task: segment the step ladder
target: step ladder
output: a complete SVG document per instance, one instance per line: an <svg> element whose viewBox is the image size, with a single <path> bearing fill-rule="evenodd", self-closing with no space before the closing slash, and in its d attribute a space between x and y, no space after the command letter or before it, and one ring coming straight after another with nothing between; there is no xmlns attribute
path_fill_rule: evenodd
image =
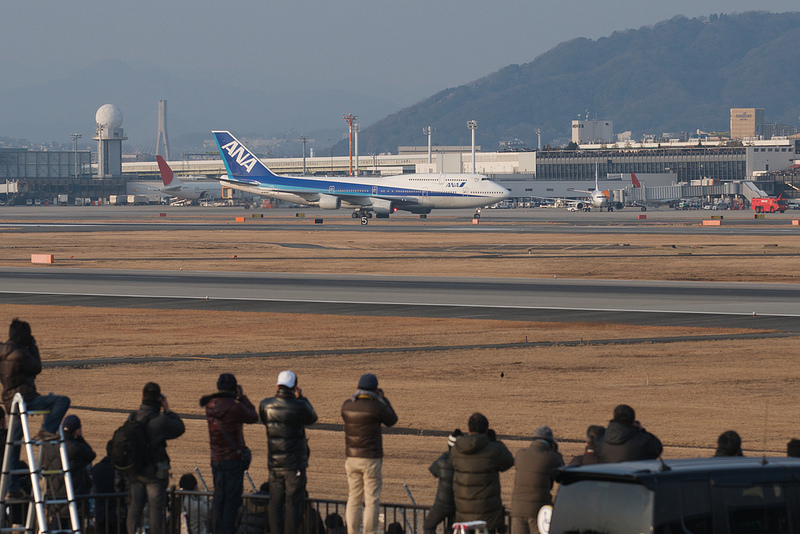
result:
<svg viewBox="0 0 800 534"><path fill-rule="evenodd" d="M17 393L13 398L0 477L0 533L23 532L27 534L42 534L69 533L80 534L80 522L64 438L63 429L59 428L57 440L45 441L31 435L29 420L30 416L47 416L49 410L28 411L21 394ZM7 495L12 476L24 476L29 474L33 497L13 498ZM45 476L62 476L67 497L52 498L47 496L42 484ZM9 519L5 510L11 505L27 505L26 522L24 526L5 526ZM61 465L59 469L47 470L42 467L45 445L58 446ZM56 506L66 507L69 513L71 529L60 528L61 521ZM23 468L13 465L18 456L13 452L20 448L25 450L28 468ZM48 507L53 509L48 518ZM20 433L23 439L17 438Z"/></svg>
<svg viewBox="0 0 800 534"><path fill-rule="evenodd" d="M477 534L488 534L487 522L482 520L474 520L476 521L458 522L452 524L453 534L469 534L471 531Z"/></svg>

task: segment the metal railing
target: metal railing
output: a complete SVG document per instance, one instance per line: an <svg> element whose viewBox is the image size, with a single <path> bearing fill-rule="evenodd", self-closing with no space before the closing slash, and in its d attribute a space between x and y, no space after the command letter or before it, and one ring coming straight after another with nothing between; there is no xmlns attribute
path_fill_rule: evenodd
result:
<svg viewBox="0 0 800 534"><path fill-rule="evenodd" d="M165 534L209 534L211 530L210 520L212 492L179 490L175 487L168 489ZM108 494L78 495L76 499L83 534L127 534L126 526L128 493L106 493ZM302 529L303 534L346 534L345 523L346 501L308 498ZM422 534L425 519L431 507L407 504L381 503L379 521L383 532L395 534ZM268 516L268 495L256 493L244 493L242 508L237 519L237 534L261 534L269 531ZM184 497L191 497L195 505L184 508ZM12 509L7 518L9 525L17 518ZM436 532L443 534L447 532L444 525L440 524ZM21 510L23 516L27 505L22 500L18 506L25 506ZM507 532L510 532L510 520L506 516ZM201 525L196 533L191 525ZM57 519L50 516L49 521L53 522ZM145 513L142 521L148 520Z"/></svg>

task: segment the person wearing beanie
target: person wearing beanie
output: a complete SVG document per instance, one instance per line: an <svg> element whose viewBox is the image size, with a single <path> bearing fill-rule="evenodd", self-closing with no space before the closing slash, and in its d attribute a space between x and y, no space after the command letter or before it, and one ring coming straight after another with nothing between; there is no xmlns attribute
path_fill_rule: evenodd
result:
<svg viewBox="0 0 800 534"><path fill-rule="evenodd" d="M511 516L511 530L516 534L538 534L537 517L541 506L552 505L552 489L556 470L564 465L563 458L557 450L557 445L551 428L547 426L540 426L533 432L533 441L529 447L519 450L516 454L514 462L515 466L515 481L512 495Z"/></svg>
<svg viewBox="0 0 800 534"><path fill-rule="evenodd" d="M268 452L269 488L269 530L271 534L297 534L302 528L302 522L305 506L307 480L306 476L309 454L305 428L317 421L317 414L299 386L296 374L289 369L278 374L275 396L263 399L259 408L259 418L266 428Z"/></svg>
<svg viewBox="0 0 800 534"><path fill-rule="evenodd" d="M214 490L211 513L212 519L212 531L216 534L234 534L236 529L236 514L242 504L243 482L244 472L248 469L250 462L250 451L246 446L243 433L243 425L257 423L258 417L255 407L245 394L232 373L221 373L217 381L217 392L203 396L200 400L200 406L205 408L209 438L210 459Z"/></svg>
<svg viewBox="0 0 800 534"><path fill-rule="evenodd" d="M600 463L609 463L659 458L663 449L661 441L654 435L646 431L636 418L634 409L628 405L622 404L614 408L613 418L609 423L602 439L595 444L596 453Z"/></svg>
<svg viewBox="0 0 800 534"><path fill-rule="evenodd" d="M447 438L448 449L439 456L429 467L431 474L438 479L437 490L433 504L423 523L423 534L435 534L438 525L443 522L445 531L450 531L455 515L455 505L453 493L453 468L450 459L450 452L458 437L462 435L462 431L457 428Z"/></svg>
<svg viewBox="0 0 800 534"><path fill-rule="evenodd" d="M148 504L149 512L149 534L163 534L166 520L164 512L165 508L169 478L170 459L166 449L166 441L178 438L185 432L185 426L179 415L170 410L166 397L157 383L149 381L142 389L142 402L138 410L132 414L133 418L145 426L149 444L148 455L151 460L141 472L126 474L130 490L127 519L127 532L134 532L142 526L142 515L145 505Z"/></svg>
<svg viewBox="0 0 800 534"><path fill-rule="evenodd" d="M454 469L453 484L454 500L456 508L455 521L464 522L479 520L486 521L489 532L505 532L506 527L499 473L510 469L514 464L514 457L503 442L498 440L494 431L489 426L488 420L482 413L474 413L468 420L469 434L458 437L449 455Z"/></svg>
<svg viewBox="0 0 800 534"><path fill-rule="evenodd" d="M363 534L376 534L378 527L378 521L382 475L381 471L383 454L382 441L382 425L390 427L397 423L398 418L389 401L379 387L377 377L371 373L366 373L360 377L356 391L342 404L341 415L344 421L346 462L345 467L348 483L348 495L345 521L349 534L358 534L362 532L362 520L361 509L363 503Z"/></svg>
<svg viewBox="0 0 800 534"><path fill-rule="evenodd" d="M744 456L741 445L741 439L739 435L736 431L730 430L722 433L718 436L717 444L717 448L714 455L716 457Z"/></svg>
<svg viewBox="0 0 800 534"><path fill-rule="evenodd" d="M74 495L79 496L87 496L91 493L92 483L90 472L91 464L96 459L96 454L83 437L81 421L78 416L71 414L64 418L61 424L67 456L69 463ZM67 495L64 476L60 473L62 466L59 443L53 442L42 445L42 466L46 472L53 473L45 475L48 497L64 499ZM59 505L55 514L59 518L60 528L70 529L70 517L67 505ZM82 508L79 512L83 518L84 512Z"/></svg>
<svg viewBox="0 0 800 534"><path fill-rule="evenodd" d="M597 442L603 438L605 431L605 427L598 425L591 425L587 427L586 436L586 441L584 453L573 457L567 466L572 466L591 465L599 463L595 449Z"/></svg>

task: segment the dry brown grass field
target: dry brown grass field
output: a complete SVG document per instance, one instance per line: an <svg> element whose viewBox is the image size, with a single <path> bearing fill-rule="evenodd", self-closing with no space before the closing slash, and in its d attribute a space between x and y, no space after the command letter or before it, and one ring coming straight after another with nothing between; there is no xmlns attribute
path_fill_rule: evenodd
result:
<svg viewBox="0 0 800 534"><path fill-rule="evenodd" d="M220 372L233 372L254 404L274 393L277 374L288 367L298 373L300 385L317 410L321 424L341 424L339 410L363 372L375 372L399 416L398 427L410 433L385 435L384 501L408 502L404 482L421 505L431 503L436 483L426 468L446 448L446 438L430 434L462 428L473 411L482 411L513 452L525 446L536 425L552 426L566 459L580 452L586 425L606 423L616 403L632 404L644 426L665 442L664 459L711 455L719 432L735 428L742 435L746 454L784 454L787 440L800 435L795 406L800 404L797 337L711 341L681 340L682 336L701 334L738 334L744 330L479 320L32 306L9 305L0 299L0 324L18 316L31 322L45 361L87 358L141 358L135 363L46 368L38 379L39 391L67 394L84 423L85 437L98 453L125 416L106 409L135 409L145 381L159 381L174 410L186 416L187 434L169 444L174 479L198 466L209 479L207 432L198 399L213 390ZM319 231L310 224L307 231L240 231L232 224L230 229L208 230L0 234L0 266L30 265L30 253L55 253L56 264L49 267L316 272L478 276L800 281L800 239L795 234L767 243L758 237L677 235L662 236L517 233L413 232ZM313 497L343 498L346 494L342 431L310 428L309 490ZM246 428L247 441L255 453L251 473L257 484L267 478L265 431L259 424ZM362 354L291 356L290 351L359 348ZM675 338L673 342L591 344L591 340ZM485 346L527 340L551 343L506 349ZM513 469L501 479L507 500L513 483ZM371 349L421 347L420 351L378 352ZM147 361L152 356L177 357L164 363ZM560 346L560 342L585 341L579 346Z"/></svg>

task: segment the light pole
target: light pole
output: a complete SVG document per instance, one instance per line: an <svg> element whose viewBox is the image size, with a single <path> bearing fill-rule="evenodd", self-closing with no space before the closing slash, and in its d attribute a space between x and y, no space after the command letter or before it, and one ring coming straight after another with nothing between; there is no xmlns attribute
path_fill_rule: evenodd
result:
<svg viewBox="0 0 800 534"><path fill-rule="evenodd" d="M476 167L475 144L475 131L478 125L476 120L471 120L466 124L471 131L472 145L472 172L476 174Z"/></svg>
<svg viewBox="0 0 800 534"><path fill-rule="evenodd" d="M301 140L303 147L302 153L303 169L303 175L306 175L306 145L307 137L305 136L300 136L299 139Z"/></svg>
<svg viewBox="0 0 800 534"><path fill-rule="evenodd" d="M431 134L432 130L431 126L427 126L429 127L423 127L422 129L423 133L427 136L428 158L428 164L432 163L431 139Z"/></svg>
<svg viewBox="0 0 800 534"><path fill-rule="evenodd" d="M70 136L73 142L74 167L74 179L77 180L78 174L77 148L77 140L83 136L77 133L72 133Z"/></svg>
<svg viewBox="0 0 800 534"><path fill-rule="evenodd" d="M358 157L359 156L358 143L359 124L355 122L352 126L354 137L355 166L355 175L358 176L359 174L359 164Z"/></svg>

